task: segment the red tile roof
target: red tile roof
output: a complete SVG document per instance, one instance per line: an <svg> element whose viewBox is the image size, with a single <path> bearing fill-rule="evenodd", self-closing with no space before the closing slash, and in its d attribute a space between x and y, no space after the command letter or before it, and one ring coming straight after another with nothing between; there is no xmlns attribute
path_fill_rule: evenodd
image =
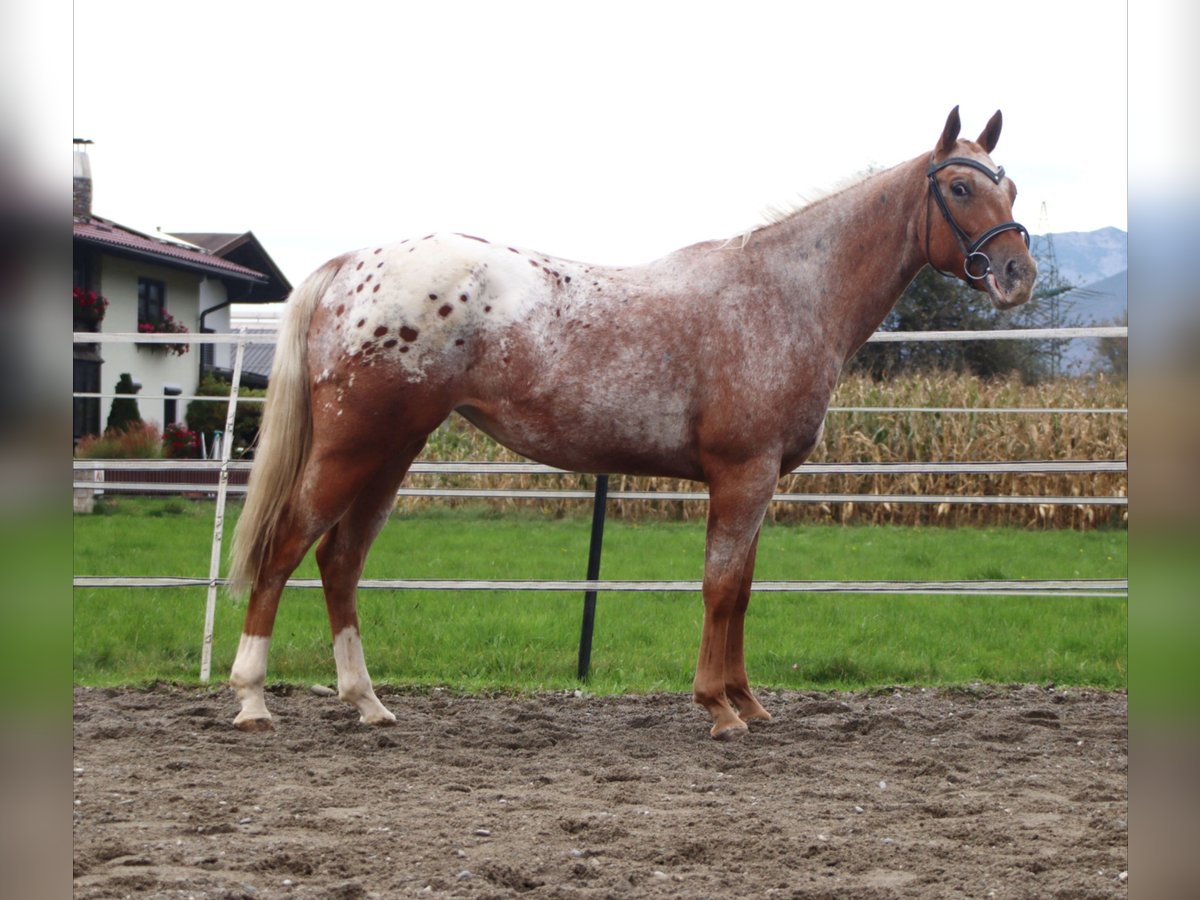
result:
<svg viewBox="0 0 1200 900"><path fill-rule="evenodd" d="M74 239L104 247L113 251L159 262L164 265L180 267L206 274L259 283L268 282L268 275L215 256L208 252L162 241L123 227L109 220L94 217L74 220Z"/></svg>

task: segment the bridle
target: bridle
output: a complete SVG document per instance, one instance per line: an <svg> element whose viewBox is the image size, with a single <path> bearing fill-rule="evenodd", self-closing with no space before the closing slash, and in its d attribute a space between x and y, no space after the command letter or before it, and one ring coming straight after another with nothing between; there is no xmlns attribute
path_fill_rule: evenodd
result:
<svg viewBox="0 0 1200 900"><path fill-rule="evenodd" d="M954 219L936 178L936 174L944 168L954 165L966 165L984 173L998 186L1005 175L1003 166L993 171L979 161L964 157L952 157L936 163L931 159L927 172L929 183L929 195L937 204L955 236L960 248L964 255L963 269L967 278L974 281L983 280L992 271L989 257L980 250L990 240L1002 232L1016 230L1023 236L1027 250L1030 245L1030 235L1024 226L1014 221L999 224L988 229L978 238L972 242L969 236ZM931 220L929 204L927 199L926 230L926 255L933 267L943 275L954 277L953 273L944 271L932 263L929 252L930 244Z"/></svg>

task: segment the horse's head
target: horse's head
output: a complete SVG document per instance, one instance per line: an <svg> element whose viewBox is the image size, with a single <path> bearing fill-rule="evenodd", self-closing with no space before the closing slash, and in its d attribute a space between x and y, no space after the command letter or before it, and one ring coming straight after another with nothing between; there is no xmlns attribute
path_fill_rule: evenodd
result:
<svg viewBox="0 0 1200 900"><path fill-rule="evenodd" d="M998 142L1002 124L1001 112L996 112L976 141L958 140L961 124L957 106L951 111L927 169L929 198L926 207L925 238L927 261L944 274L958 277L975 289L986 291L997 309L1008 309L1029 300L1038 268L1029 252L1029 232L1011 218L1017 188L1000 167L994 166L989 155Z"/></svg>

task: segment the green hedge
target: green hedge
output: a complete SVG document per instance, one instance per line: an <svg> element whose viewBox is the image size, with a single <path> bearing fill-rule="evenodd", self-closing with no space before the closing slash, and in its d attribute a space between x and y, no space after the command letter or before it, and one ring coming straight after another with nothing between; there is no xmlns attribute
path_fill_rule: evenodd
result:
<svg viewBox="0 0 1200 900"><path fill-rule="evenodd" d="M202 400L194 400L188 404L186 415L187 426L193 431L204 434L206 442L211 442L213 431L224 431L229 404ZM234 425L234 442L232 452L234 458L244 456L255 444L260 426L263 404L258 402L244 404L239 402ZM196 389L196 396L229 396L230 383L207 374ZM239 391L239 400L248 397L265 397L266 389L253 389L242 387Z"/></svg>

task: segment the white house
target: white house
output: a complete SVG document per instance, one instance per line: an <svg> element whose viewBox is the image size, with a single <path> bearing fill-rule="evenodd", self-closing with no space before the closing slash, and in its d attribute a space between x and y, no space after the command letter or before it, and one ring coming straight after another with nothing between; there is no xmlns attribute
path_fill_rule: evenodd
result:
<svg viewBox="0 0 1200 900"><path fill-rule="evenodd" d="M189 332L227 332L230 327L230 304L275 302L285 299L292 287L251 232L236 234L188 233L176 235L140 232L96 215L91 211L91 173L85 145L77 141L74 159L73 204L73 277L74 331L124 332L161 331L182 325ZM73 366L75 392L112 393L121 374L128 373L142 386L138 401L141 418L166 426L183 419L185 404L173 398L193 394L203 371L230 372L230 347L193 345L182 353L173 352L176 345L75 343ZM74 438L103 431L112 400L77 399L74 404ZM96 296L108 301L101 318L96 312L101 303Z"/></svg>

